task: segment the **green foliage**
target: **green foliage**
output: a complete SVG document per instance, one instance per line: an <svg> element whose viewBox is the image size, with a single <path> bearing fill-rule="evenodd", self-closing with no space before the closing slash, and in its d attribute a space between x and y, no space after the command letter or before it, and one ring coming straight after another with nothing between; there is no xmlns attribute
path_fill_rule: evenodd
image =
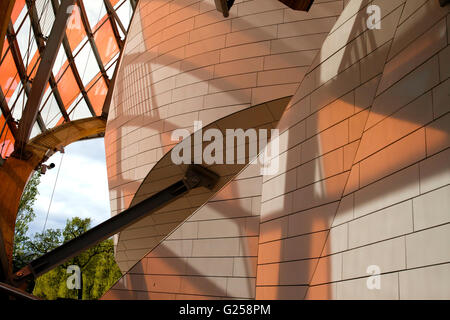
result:
<svg viewBox="0 0 450 320"><path fill-rule="evenodd" d="M121 277L121 273L114 259L114 252L112 240L108 239L89 249L60 266L38 278L34 289L33 294L39 297L52 300L60 298L71 299L77 299L78 295L78 290L68 290L66 283L67 279L70 275L66 271L68 266L72 265L76 265L80 267L82 275L82 299L87 300L98 299ZM64 243L84 233L90 228L91 220L76 217L71 220L68 220L64 229L60 234Z"/></svg>
<svg viewBox="0 0 450 320"><path fill-rule="evenodd" d="M35 219L35 213L33 208L38 192L38 186L40 182L40 173L35 172L32 176L25 188L20 201L16 222L13 252L13 268L15 272L25 266L30 260L30 252L27 251L27 244L30 239L27 234L29 230L29 224Z"/></svg>
<svg viewBox="0 0 450 320"><path fill-rule="evenodd" d="M89 249L60 266L43 275L34 281L28 282L28 291L39 297L52 300L60 298L73 299L78 299L78 290L68 290L66 282L70 275L66 272L68 265L76 265L80 267L82 274L82 298L87 300L99 298L121 277L121 273L114 259L114 249L112 240L108 239ZM33 208L38 192L37 188L40 182L40 173L34 173L24 190L20 203L17 217L13 253L13 267L15 272L30 262L66 242L86 232L91 227L91 219L83 219L76 217L66 221L65 229L49 229L42 233L36 233L32 239L28 236L29 226L36 216Z"/></svg>

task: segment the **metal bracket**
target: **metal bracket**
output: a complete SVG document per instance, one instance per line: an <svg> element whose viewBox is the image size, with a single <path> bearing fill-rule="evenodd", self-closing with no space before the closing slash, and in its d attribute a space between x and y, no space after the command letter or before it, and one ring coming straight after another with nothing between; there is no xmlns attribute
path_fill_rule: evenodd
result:
<svg viewBox="0 0 450 320"><path fill-rule="evenodd" d="M224 17L228 17L229 15L229 11L233 5L235 0L215 0L215 4L218 11L222 13Z"/></svg>
<svg viewBox="0 0 450 320"><path fill-rule="evenodd" d="M27 279L31 277L35 278L49 271L93 246L119 232L189 192L190 190L201 187L213 189L219 179L218 175L211 171L198 165L190 165L182 179L165 189L157 193L145 200L113 217L89 230L80 236L64 244L50 252L36 259L14 274L12 281L17 288Z"/></svg>
<svg viewBox="0 0 450 320"><path fill-rule="evenodd" d="M40 299L26 292L11 286L7 284L3 283L0 282L0 292L4 292L7 296L11 296L14 297L19 300L40 300Z"/></svg>
<svg viewBox="0 0 450 320"><path fill-rule="evenodd" d="M310 9L314 1L315 0L278 0L293 10L304 11L308 12Z"/></svg>

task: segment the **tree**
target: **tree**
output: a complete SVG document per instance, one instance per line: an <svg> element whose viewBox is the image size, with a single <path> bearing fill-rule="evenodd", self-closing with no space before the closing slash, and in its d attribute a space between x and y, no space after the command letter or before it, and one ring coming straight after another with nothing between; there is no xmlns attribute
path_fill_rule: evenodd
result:
<svg viewBox="0 0 450 320"><path fill-rule="evenodd" d="M82 275L82 298L86 300L98 299L121 277L121 273L114 259L114 249L112 240L108 239L85 251L76 257L56 268L48 272L37 279L33 294L39 297L51 300L61 298L77 299L78 295L77 290L68 290L66 282L69 275L65 272L71 264L80 267ZM91 219L83 219L76 217L67 221L65 228L61 234L61 243L67 242L89 230L91 223Z"/></svg>
<svg viewBox="0 0 450 320"><path fill-rule="evenodd" d="M82 269L83 287L82 295L83 299L98 299L121 277L121 273L114 259L114 249L112 240L108 239L89 249L69 261L34 280L28 281L28 291L39 297L48 299L67 298L77 298L77 291L67 289L66 281L69 276L66 272L68 265L77 265ZM40 173L34 173L24 190L19 206L16 223L13 252L13 270L18 271L30 262L66 242L86 232L91 227L91 219L83 219L76 217L66 221L65 229L49 229L41 233L36 233L31 239L29 235L29 225L34 219L36 215L33 209L34 204L38 195L38 186L40 182Z"/></svg>
<svg viewBox="0 0 450 320"><path fill-rule="evenodd" d="M39 193L38 188L40 181L41 173L35 172L32 176L24 189L19 205L16 221L14 241L13 252L13 271L17 271L26 265L31 260L29 256L31 254L27 250L27 244L30 239L28 238L29 225L34 219L36 217L33 207Z"/></svg>

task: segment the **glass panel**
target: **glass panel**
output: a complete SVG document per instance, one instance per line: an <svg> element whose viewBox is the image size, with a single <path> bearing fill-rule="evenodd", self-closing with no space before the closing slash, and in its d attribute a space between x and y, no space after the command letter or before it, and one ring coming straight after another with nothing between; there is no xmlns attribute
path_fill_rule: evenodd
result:
<svg viewBox="0 0 450 320"><path fill-rule="evenodd" d="M117 63L117 59L114 59L108 66L106 70L107 75L109 79L112 79L113 75L114 75L115 69ZM118 59L118 54L117 57Z"/></svg>
<svg viewBox="0 0 450 320"><path fill-rule="evenodd" d="M61 113L57 104L57 102L53 94L52 93L48 101L41 112L41 115L43 119L46 126L46 127L51 128L55 126L59 121L62 117Z"/></svg>
<svg viewBox="0 0 450 320"><path fill-rule="evenodd" d="M51 1L45 0L37 0L35 4L39 19L39 23L43 34L47 36L50 34L52 27L54 23L55 17L51 3Z"/></svg>
<svg viewBox="0 0 450 320"><path fill-rule="evenodd" d="M20 29L21 30L16 31L17 37L16 37L19 47L21 55L22 56L24 61L26 60L27 54L31 49L31 45L34 40L33 35L29 32L31 31L32 33L31 26L31 22L29 17L27 16L23 24Z"/></svg>
<svg viewBox="0 0 450 320"><path fill-rule="evenodd" d="M85 7L87 17L92 30L94 30L94 26L96 26L102 16L103 17L106 13L106 9L104 5L103 0L89 0L87 1L83 1L83 3Z"/></svg>
<svg viewBox="0 0 450 320"><path fill-rule="evenodd" d="M95 58L93 51L89 44L84 46L82 50L79 52L75 58L75 63L83 83L86 86L100 71L97 61Z"/></svg>
<svg viewBox="0 0 450 320"><path fill-rule="evenodd" d="M52 70L53 74L61 74L61 73L64 69L64 67L68 65L67 58L63 46L60 46L57 57L53 66Z"/></svg>
<svg viewBox="0 0 450 320"><path fill-rule="evenodd" d="M6 98L7 103L11 97L19 84L20 80L17 71L11 52L8 50L5 57L0 66L0 85Z"/></svg>
<svg viewBox="0 0 450 320"><path fill-rule="evenodd" d="M36 74L39 64L40 60L40 56L38 51L35 51L33 58L29 61L27 69L27 74L28 74L30 78L34 78Z"/></svg>
<svg viewBox="0 0 450 320"><path fill-rule="evenodd" d="M40 129L38 124L36 122L33 126L32 131L30 137L30 139L32 139L42 133Z"/></svg>
<svg viewBox="0 0 450 320"><path fill-rule="evenodd" d="M102 112L103 106L106 96L108 89L103 77L102 78L100 74L95 78L97 80L96 81L89 84L88 89L88 96L94 110L97 116L100 116Z"/></svg>
<svg viewBox="0 0 450 320"><path fill-rule="evenodd" d="M12 103L10 103L11 112L14 119L18 120L21 119L22 115L27 99L21 83L20 83L16 90L11 98Z"/></svg>
<svg viewBox="0 0 450 320"><path fill-rule="evenodd" d="M115 38L109 18L99 29L94 35L94 39L96 44L102 61L104 65L108 64L117 53L119 52L119 48L115 39Z"/></svg>
<svg viewBox="0 0 450 320"><path fill-rule="evenodd" d="M121 4L116 11L117 15L121 21L125 29L128 29L129 24L133 13L132 8L129 1L128 0Z"/></svg>
<svg viewBox="0 0 450 320"><path fill-rule="evenodd" d="M69 117L72 121L81 119L93 117L84 99L81 99L79 102L72 111Z"/></svg>
<svg viewBox="0 0 450 320"><path fill-rule="evenodd" d="M7 125L4 117L0 115L0 134L1 132L0 139L0 153L3 159L4 158L9 157L12 152L13 152L14 148L14 139Z"/></svg>
<svg viewBox="0 0 450 320"><path fill-rule="evenodd" d="M72 71L70 67L67 67L65 71L59 79L57 87L64 105L66 108L71 105L76 97L80 92L80 90L77 83Z"/></svg>
<svg viewBox="0 0 450 320"><path fill-rule="evenodd" d="M70 46L73 52L77 48L83 39L86 38L86 33L83 24L82 25L81 13L80 9L78 5L76 5L68 22L67 26L66 33Z"/></svg>
<svg viewBox="0 0 450 320"><path fill-rule="evenodd" d="M114 7L115 7L117 3L119 3L120 0L110 0L111 5ZM129 0L125 0L121 2L127 1Z"/></svg>
<svg viewBox="0 0 450 320"><path fill-rule="evenodd" d="M22 21L25 16L27 12L26 8L25 7L25 0L16 0L13 9L11 16L11 19L12 23L14 26L16 28L18 24ZM19 17L20 15L20 19ZM16 24L17 21L17 25Z"/></svg>

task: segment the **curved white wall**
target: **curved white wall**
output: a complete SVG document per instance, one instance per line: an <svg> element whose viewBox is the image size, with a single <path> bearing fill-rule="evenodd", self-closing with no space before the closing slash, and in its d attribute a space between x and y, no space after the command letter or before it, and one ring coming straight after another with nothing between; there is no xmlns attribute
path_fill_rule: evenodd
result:
<svg viewBox="0 0 450 320"><path fill-rule="evenodd" d="M449 298L448 280L450 276L449 237L449 105L449 8L440 8L437 1L397 0L315 1L310 13L294 12L275 0L236 1L229 18L225 20L215 9L212 1L185 0L171 1L141 0L131 28L108 122L106 140L112 211L116 214L128 207L140 183L154 165L171 147L170 134L176 128L192 128L193 120L203 120L205 124L252 105L289 95L295 95L280 122L281 171L278 175L261 177L257 166L251 166L151 252L145 239L136 232L135 238L119 239L116 258L122 270L129 272L104 298L236 298L297 299L310 298L331 299L362 298ZM382 15L381 29L367 30L368 4L380 5ZM380 267L381 290L369 290L366 285L368 266ZM166 234L180 223L175 216L154 230Z"/></svg>
<svg viewBox="0 0 450 320"><path fill-rule="evenodd" d="M253 105L294 94L327 35L343 8L343 1L316 1L309 13L293 11L275 0L236 1L229 18L225 19L215 8L214 1L170 1L142 0L132 22L109 116L106 138L108 170L112 213L117 213L128 207L140 183L155 164L173 145L170 136L173 129L188 128L191 132L194 120L201 120L205 125L225 116ZM211 291L202 294L213 296L230 296L250 298L255 296L256 259L259 228L259 207L262 178L257 167L243 173L212 203L201 210L150 255L168 256L182 262L181 269L189 268L189 274L197 275L205 284L186 289L182 286L172 292L197 294L205 286L211 286ZM136 232L136 239L119 240L115 256L122 271L127 271L149 251L144 241ZM154 269L144 270L145 274L178 272L157 268L158 262L153 262ZM161 234L174 227L176 219L160 227ZM208 275L214 275L218 284L210 285ZM212 267L218 263L226 269Z"/></svg>

